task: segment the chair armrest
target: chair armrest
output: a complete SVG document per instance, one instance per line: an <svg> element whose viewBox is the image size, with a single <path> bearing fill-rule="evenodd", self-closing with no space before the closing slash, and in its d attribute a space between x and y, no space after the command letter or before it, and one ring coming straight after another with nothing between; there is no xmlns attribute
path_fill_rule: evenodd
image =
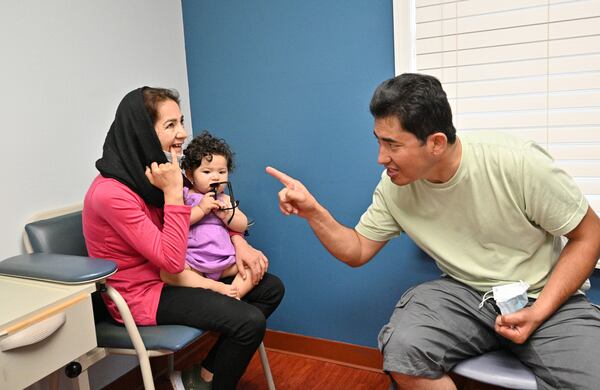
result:
<svg viewBox="0 0 600 390"><path fill-rule="evenodd" d="M21 254L1 261L0 262L0 274L10 276L66 284L80 284L89 283L104 279L116 272L117 268L115 263L107 260L88 257L46 253Z"/></svg>

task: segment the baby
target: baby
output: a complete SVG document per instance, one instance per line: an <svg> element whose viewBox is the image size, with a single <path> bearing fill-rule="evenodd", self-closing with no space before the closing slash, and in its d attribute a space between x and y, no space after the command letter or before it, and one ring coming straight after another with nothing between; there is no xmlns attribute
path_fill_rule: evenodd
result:
<svg viewBox="0 0 600 390"><path fill-rule="evenodd" d="M230 231L244 232L248 224L247 218L244 214L224 191L228 184L228 174L233 168L233 155L227 143L205 131L193 139L184 152L182 168L191 184L191 188L184 187L184 200L186 205L192 206L186 256L186 270L179 274L170 274L161 271L161 277L166 283L183 286L205 288L235 298L240 299L252 289L251 278L243 279L239 274L235 259L235 250L230 238ZM231 284L224 283L220 279L235 276Z"/></svg>

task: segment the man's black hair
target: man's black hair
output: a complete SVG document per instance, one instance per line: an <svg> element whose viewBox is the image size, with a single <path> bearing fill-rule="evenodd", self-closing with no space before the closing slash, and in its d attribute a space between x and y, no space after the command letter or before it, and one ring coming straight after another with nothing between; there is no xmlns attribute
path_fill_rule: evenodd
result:
<svg viewBox="0 0 600 390"><path fill-rule="evenodd" d="M451 145L456 141L456 131L452 121L452 114L449 102L440 82L433 76L423 74L405 73L385 81L378 86L374 93L370 103L370 110L375 119L379 119L394 116L398 118L403 129L415 135L422 143L426 142L428 136L437 132L443 132Z"/></svg>

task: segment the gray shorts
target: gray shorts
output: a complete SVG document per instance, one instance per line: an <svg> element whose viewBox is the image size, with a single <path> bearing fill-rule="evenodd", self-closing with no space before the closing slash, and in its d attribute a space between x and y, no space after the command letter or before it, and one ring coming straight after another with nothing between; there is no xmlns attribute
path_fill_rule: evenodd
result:
<svg viewBox="0 0 600 390"><path fill-rule="evenodd" d="M590 303L584 295L573 296L552 316L540 326L523 345L513 343L494 332L494 325L498 312L492 300L488 300L481 309L477 308L482 299L482 294L461 283L448 278L433 281L421 284L406 291L397 304L388 324L383 327L378 337L379 347L384 355L384 371L436 379L441 377L462 360L496 349L508 349L533 371L536 376L539 389L598 389L600 381L600 309Z"/></svg>

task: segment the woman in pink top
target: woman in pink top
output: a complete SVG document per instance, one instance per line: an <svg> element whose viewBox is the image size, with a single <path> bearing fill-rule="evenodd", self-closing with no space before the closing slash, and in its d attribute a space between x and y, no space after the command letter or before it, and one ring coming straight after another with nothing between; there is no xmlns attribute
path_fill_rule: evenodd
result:
<svg viewBox="0 0 600 390"><path fill-rule="evenodd" d="M183 178L178 164L169 161L176 161L182 153L182 147L187 135L179 105L179 97L174 90L144 87L128 93L120 103L104 144L102 158L97 161L96 166L100 173L94 180L85 196L83 212L83 227L88 251L91 256L113 260L118 264L118 271L107 281L126 299L137 325L178 324L219 332L221 336L202 364L201 378L193 378L195 383L212 382L212 389L234 389L263 338L266 326L266 318L277 308L284 294L283 285L277 277L267 273L268 261L264 255L247 244L241 235L232 235L238 269L256 285L241 301L208 289L166 285L160 278L161 270L172 274L194 272L184 268L191 207L185 205L183 199ZM115 320L122 322L116 307L109 299L104 299L109 311ZM231 283L231 277L220 280L225 283Z"/></svg>

